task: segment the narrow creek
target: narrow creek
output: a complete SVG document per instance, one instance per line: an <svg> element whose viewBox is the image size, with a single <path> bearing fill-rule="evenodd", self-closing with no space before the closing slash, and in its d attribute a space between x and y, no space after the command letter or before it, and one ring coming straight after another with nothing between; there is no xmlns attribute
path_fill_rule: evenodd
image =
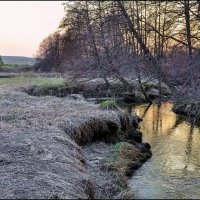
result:
<svg viewBox="0 0 200 200"><path fill-rule="evenodd" d="M140 169L136 171L129 183L130 186L134 192L136 199L146 199L144 198L153 199L182 199L180 198L189 199L200 198L200 128L196 126L192 129L192 125L172 111L173 104L169 103L164 103L160 105L154 104L149 107L146 104L134 106L135 112L144 119L140 124L140 129L143 133L143 142L147 142L151 144L153 157L143 165ZM133 108L129 108L130 113Z"/></svg>

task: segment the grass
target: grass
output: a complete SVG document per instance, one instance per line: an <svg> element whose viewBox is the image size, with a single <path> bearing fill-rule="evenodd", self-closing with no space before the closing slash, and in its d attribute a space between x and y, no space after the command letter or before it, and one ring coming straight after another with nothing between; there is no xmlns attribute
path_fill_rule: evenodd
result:
<svg viewBox="0 0 200 200"><path fill-rule="evenodd" d="M56 87L55 88L59 87L66 86L66 81L62 78L49 78L43 77L39 77L32 80L32 85L39 86L44 89L48 88L52 88Z"/></svg>
<svg viewBox="0 0 200 200"><path fill-rule="evenodd" d="M28 85L29 81L29 78L24 76L15 76L17 77L7 78L0 78L0 86L7 86L12 85L21 86Z"/></svg>
<svg viewBox="0 0 200 200"><path fill-rule="evenodd" d="M121 152L121 151L126 144L125 142L119 142L114 145L113 146L112 150L112 154L106 158L105 157L105 161L108 165L112 165L115 161L117 161L118 158Z"/></svg>
<svg viewBox="0 0 200 200"><path fill-rule="evenodd" d="M50 96L39 97L30 96L22 92L10 90L6 88L0 91L0 96L4 97L4 101L0 101L0 107L2 119L0 122L1 128L1 134L5 135L0 142L3 144L4 140L10 144L21 143L17 146L22 147L22 153L20 148L20 157L16 159L21 160L23 169L26 174L32 173L32 169L36 169L33 175L39 175L45 163L47 171L45 177L43 174L36 179L32 178L30 180L32 196L41 198L45 197L52 198L51 192L44 194L44 190L54 192L54 187L57 183L59 189L57 198L88 199L93 199L97 197L91 195L91 190L88 183L93 175L90 176L90 172L86 170L84 150L78 145L86 145L91 143L101 137L105 137L105 133L111 134L109 130L110 121L117 124L120 131L123 124L130 125L130 121L125 114L113 111L100 110L96 104L92 104L86 101L75 101L64 98L63 99ZM95 190L102 190L98 199L111 196L114 197L122 192L120 186L125 183L120 183L121 177L113 172L109 177L108 189L112 189L107 191L107 182L102 181L102 187ZM21 173L17 178L14 170L5 177L16 177L16 181L24 180ZM11 153L16 150L8 145L6 147L13 150L8 152L8 159L12 159L15 161L15 157ZM6 188L5 196L8 191L13 191L21 187L7 184L10 188ZM113 146L113 150L117 153L121 152L122 144L117 144ZM36 78L31 81L41 85L41 79ZM30 147L31 154L22 154ZM111 172L103 171L103 176L108 176ZM37 188L38 180L41 180L42 186ZM23 197L28 197L28 193L23 193ZM52 158L45 157L52 154ZM0 180L5 181L3 175ZM126 122L122 123L121 117ZM33 168L28 168L29 164ZM44 150L45 154L40 151ZM119 190L115 189L119 186ZM5 169L8 166L4 165ZM45 160L47 158L52 160ZM51 184L49 187L49 181Z"/></svg>
<svg viewBox="0 0 200 200"><path fill-rule="evenodd" d="M151 156L150 152L146 152L144 153L134 145L126 142L120 142L115 145L114 145L111 153L105 158L104 157L104 162L105 166L114 171L118 174L125 178L131 176L135 170L139 168L145 160L146 161Z"/></svg>
<svg viewBox="0 0 200 200"><path fill-rule="evenodd" d="M65 80L61 78L56 78L38 77L31 77L31 75L29 74L23 74L25 75L20 75L10 78L0 78L0 86L7 86L11 85L20 86L25 86L30 85L39 86L44 89L50 87L58 87L65 86L66 84Z"/></svg>
<svg viewBox="0 0 200 200"><path fill-rule="evenodd" d="M118 105L117 105L116 101L112 100L104 100L106 101L102 101L100 104L100 108L103 109L109 110L109 109L113 110L118 109Z"/></svg>
<svg viewBox="0 0 200 200"><path fill-rule="evenodd" d="M28 64L16 64L2 63L4 64L0 64L0 67L4 68L11 67L9 68L16 67L32 67L32 65Z"/></svg>
<svg viewBox="0 0 200 200"><path fill-rule="evenodd" d="M19 65L16 64L11 64L3 63L5 64L0 64L0 67L14 67Z"/></svg>

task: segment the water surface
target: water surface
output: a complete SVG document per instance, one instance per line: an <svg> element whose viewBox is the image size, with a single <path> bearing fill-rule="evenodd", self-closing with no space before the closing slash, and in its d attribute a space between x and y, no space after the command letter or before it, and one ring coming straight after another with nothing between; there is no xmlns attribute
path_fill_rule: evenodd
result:
<svg viewBox="0 0 200 200"><path fill-rule="evenodd" d="M142 198L160 199L163 198L167 199L178 198L185 198L189 199L200 198L200 129L196 126L192 127L187 121L179 117L171 110L173 105L170 103L163 103L165 104L158 105L154 104L149 107L146 105L135 106L135 112L144 119L140 124L140 129L143 133L143 142L147 142L151 144L153 157L148 161L135 173L130 181L130 185L134 192L137 199Z"/></svg>

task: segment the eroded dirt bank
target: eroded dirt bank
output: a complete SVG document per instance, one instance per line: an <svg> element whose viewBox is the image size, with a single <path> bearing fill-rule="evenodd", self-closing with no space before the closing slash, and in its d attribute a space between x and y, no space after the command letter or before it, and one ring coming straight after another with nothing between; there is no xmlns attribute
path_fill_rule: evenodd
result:
<svg viewBox="0 0 200 200"><path fill-rule="evenodd" d="M1 170L0 183L0 198L59 198L63 199L70 198L100 198L133 197L130 191L127 187L127 178L151 156L148 144L141 144L141 135L133 125L135 125L136 118L131 118L122 113L115 111L103 111L99 109L98 105L92 104L83 100L70 100L66 98L59 98L50 96L40 97L32 96L16 90L4 87L0 89L0 166Z"/></svg>

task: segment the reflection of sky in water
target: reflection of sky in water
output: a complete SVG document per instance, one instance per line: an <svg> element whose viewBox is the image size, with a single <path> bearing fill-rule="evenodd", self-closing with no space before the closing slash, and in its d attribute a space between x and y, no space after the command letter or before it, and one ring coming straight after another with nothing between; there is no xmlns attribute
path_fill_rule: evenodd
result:
<svg viewBox="0 0 200 200"><path fill-rule="evenodd" d="M140 128L143 133L143 141L150 143L152 147L153 157L138 170L130 181L130 186L133 188L136 198L200 198L200 131L198 127L194 127L192 131L190 124L183 120L178 118L176 114L171 111L172 107L172 103L166 103L159 106L157 105L152 105L147 109L147 105L137 106L135 107L135 111L143 120L140 125Z"/></svg>

